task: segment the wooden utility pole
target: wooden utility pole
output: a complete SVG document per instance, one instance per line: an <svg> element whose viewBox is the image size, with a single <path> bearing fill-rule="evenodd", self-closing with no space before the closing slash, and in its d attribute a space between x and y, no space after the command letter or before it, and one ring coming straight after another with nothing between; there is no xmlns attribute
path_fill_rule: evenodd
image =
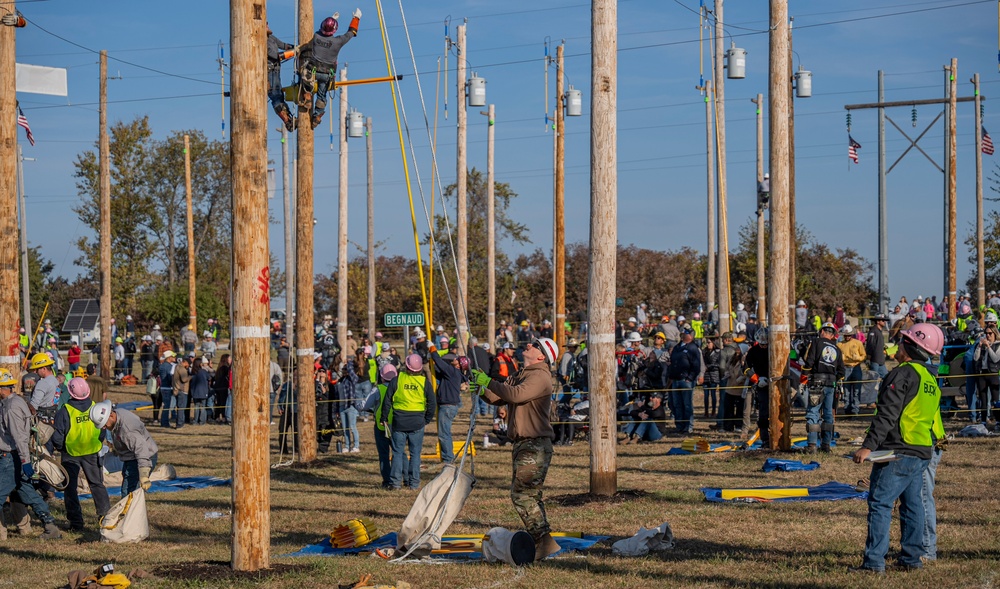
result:
<svg viewBox="0 0 1000 589"><path fill-rule="evenodd" d="M591 406L590 421L590 493L611 497L617 490L616 444L617 440L614 340L617 256L617 32L617 0L592 0L592 58L591 93L593 97L591 112L591 205L588 316L589 334L588 353L590 369L588 376Z"/></svg>
<svg viewBox="0 0 1000 589"><path fill-rule="evenodd" d="M375 266L374 243L374 177L373 154L372 117L367 117L365 127L367 163L367 241L368 275L368 328L369 336L373 342L376 329L375 298Z"/></svg>
<svg viewBox="0 0 1000 589"><path fill-rule="evenodd" d="M715 173L715 156L714 152L715 140L712 114L711 81L707 80L705 84L706 146L707 202L707 248L708 252L707 273L707 313L711 313L715 309L716 297L716 278L717 274L716 259L716 245L718 221L716 215ZM721 314L717 329L722 326Z"/></svg>
<svg viewBox="0 0 1000 589"><path fill-rule="evenodd" d="M949 163L948 174L948 237L947 261L948 275L947 290L949 294L949 315L954 314L957 297L956 271L957 199L957 183L956 166L957 144L957 59L952 57L950 69L949 119L948 126L949 147L947 157Z"/></svg>
<svg viewBox="0 0 1000 589"><path fill-rule="evenodd" d="M714 58L715 104L717 139L718 191L719 236L718 267L718 282L720 331L724 332L732 329L731 301L728 242L726 146L724 87L725 73L723 63L724 47L723 0L715 0L715 37L716 49Z"/></svg>
<svg viewBox="0 0 1000 589"><path fill-rule="evenodd" d="M766 298L765 262L764 258L765 254L765 208L762 202L758 202L757 209L757 305L758 324L768 325ZM763 101L762 94L758 93L756 99L750 100L756 105L756 175L758 186L763 180L763 119L762 115Z"/></svg>
<svg viewBox="0 0 1000 589"><path fill-rule="evenodd" d="M457 310L459 335L458 340L459 350L464 349L467 341L468 324L468 261L467 164L467 112L466 95L467 91L466 70L467 61L466 32L466 24L456 26L456 48L457 114L457 145L456 149L457 169L456 183L457 203L457 236L458 300L459 305Z"/></svg>
<svg viewBox="0 0 1000 589"><path fill-rule="evenodd" d="M250 1L232 0L231 6L231 134L233 213L233 329L233 485L232 568L241 571L255 571L269 567L270 548L269 443L269 284L266 113L263 97L266 92L266 16L261 5Z"/></svg>
<svg viewBox="0 0 1000 589"><path fill-rule="evenodd" d="M288 129L281 124L282 180L283 191L284 223L285 273L285 298L286 302L285 333L290 346L294 349L296 344L294 327L295 295L295 252L293 246L294 221L293 204L290 183L289 160ZM282 366L282 370L290 371L293 365L291 359L288 366Z"/></svg>
<svg viewBox="0 0 1000 589"><path fill-rule="evenodd" d="M348 105L348 93L346 87L341 87L340 91L339 104L340 108L339 123L340 129L339 144L338 237L338 277L337 281L338 295L337 337L342 349L346 348L348 325L348 300L348 279L347 258L348 236L348 163L347 121ZM346 63L341 70L341 81L347 81L347 68ZM345 364L349 359L343 356L342 360Z"/></svg>
<svg viewBox="0 0 1000 589"><path fill-rule="evenodd" d="M985 271L984 232L982 170L982 119L980 89L980 78L977 72L971 80L974 86L975 110L975 179L976 201L977 263L977 286L976 307L980 309L986 304Z"/></svg>
<svg viewBox="0 0 1000 589"><path fill-rule="evenodd" d="M796 226L796 193L794 111L795 95L790 89L788 104L788 140L789 144L788 189L788 213L789 219L788 228L789 250L789 280L787 305L789 310L789 320L793 329L796 305L796 267L797 249ZM794 17L790 17L788 27L788 83L790 88L792 83L793 63L793 40L792 36Z"/></svg>
<svg viewBox="0 0 1000 589"><path fill-rule="evenodd" d="M493 344L496 330L496 278L495 255L495 181L494 158L495 120L495 105L489 104L488 111L487 178L487 285L488 292L487 303L487 341Z"/></svg>
<svg viewBox="0 0 1000 589"><path fill-rule="evenodd" d="M111 305L111 246L109 141L107 129L107 51L103 49L100 53L99 110L99 180L100 202L100 233L99 237L101 286L100 301L100 374L110 381L112 377L113 342L111 340L111 321L113 317Z"/></svg>
<svg viewBox="0 0 1000 589"><path fill-rule="evenodd" d="M184 143L185 179L186 201L186 218L188 265L189 309L189 328L197 333L196 287L195 248L193 222L193 210L191 180L190 146L189 135L184 134Z"/></svg>
<svg viewBox="0 0 1000 589"><path fill-rule="evenodd" d="M17 211L17 187L10 179L15 178L18 154L17 147L17 115L15 79L15 27L0 25L0 80L5 80L0 85L0 150L0 192L0 332L2 336L0 352L0 367L9 370L15 378L19 378L20 370L18 308ZM12 2L5 7L13 12L16 5Z"/></svg>
<svg viewBox="0 0 1000 589"><path fill-rule="evenodd" d="M770 225L772 236L787 235L789 222L788 212L789 200L789 120L787 116L790 99L790 90L788 62L788 0L770 0L769 142L769 162L771 195L770 204ZM788 413L787 393L788 389L787 370L790 347L788 305L789 240L776 237L770 240L770 280L768 291L770 315L769 334L770 387L769 394L769 436L770 448L787 450L791 447L786 424Z"/></svg>
<svg viewBox="0 0 1000 589"><path fill-rule="evenodd" d="M312 369L315 337L313 260L314 254L314 200L313 196L314 176L314 132L311 125L311 113L300 109L297 122L297 138L295 222L296 231L295 240L296 259L295 278L296 283L295 320L297 326L296 365L301 367L294 375L299 402L298 407L299 450L301 459L306 462L315 458L316 446L315 434L306 440L305 431L315 432L315 398L314 375ZM298 45L308 42L313 38L314 17L312 0L298 0Z"/></svg>
<svg viewBox="0 0 1000 589"><path fill-rule="evenodd" d="M556 166L555 171L555 207L554 262L555 284L555 324L552 328L556 343L561 347L565 346L565 330L564 326L566 318L565 299L565 217L564 212L565 190L565 136L564 127L565 121L564 98L564 44L560 43L556 50L557 70L556 74L555 153Z"/></svg>
<svg viewBox="0 0 1000 589"><path fill-rule="evenodd" d="M18 204L20 219L20 230L19 234L21 253L21 272L23 329L30 338L33 333L31 326L31 311L29 259L28 248L25 202L24 173L23 166L24 159L21 146L17 145L17 170Z"/></svg>

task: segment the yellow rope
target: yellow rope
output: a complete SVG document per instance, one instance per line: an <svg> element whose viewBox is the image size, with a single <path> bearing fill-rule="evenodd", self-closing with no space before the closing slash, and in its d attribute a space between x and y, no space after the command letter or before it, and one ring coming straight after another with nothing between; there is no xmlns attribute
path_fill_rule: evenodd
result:
<svg viewBox="0 0 1000 589"><path fill-rule="evenodd" d="M427 292L425 282L421 251L419 245L419 238L410 177L401 121L397 99L395 75L389 57L389 53L383 12L380 0L376 0L377 11L381 34L386 60L388 75L393 78L390 85L400 147L410 211L418 268L425 325L428 334L433 332L430 322ZM409 342L404 342L404 347L409 348Z"/></svg>

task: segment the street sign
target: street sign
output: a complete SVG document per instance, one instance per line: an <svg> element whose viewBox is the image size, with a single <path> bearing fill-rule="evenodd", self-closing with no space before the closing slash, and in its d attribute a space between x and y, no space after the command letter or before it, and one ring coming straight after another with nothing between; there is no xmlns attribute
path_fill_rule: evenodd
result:
<svg viewBox="0 0 1000 589"><path fill-rule="evenodd" d="M417 326L425 324L423 312L412 312L410 313L387 313L384 317L384 327L390 327Z"/></svg>

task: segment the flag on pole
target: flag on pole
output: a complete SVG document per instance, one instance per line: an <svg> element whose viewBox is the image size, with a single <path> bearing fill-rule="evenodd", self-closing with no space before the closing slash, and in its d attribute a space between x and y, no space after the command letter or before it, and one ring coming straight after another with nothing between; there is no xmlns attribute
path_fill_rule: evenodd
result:
<svg viewBox="0 0 1000 589"><path fill-rule="evenodd" d="M994 145L985 127L982 127L982 132L981 149L983 154L992 156L994 153Z"/></svg>
<svg viewBox="0 0 1000 589"><path fill-rule="evenodd" d="M35 143L32 131L31 132L30 126L26 117L18 105L17 109L18 113L17 120L17 125L25 129L26 135L30 145L34 146Z"/></svg>
<svg viewBox="0 0 1000 589"><path fill-rule="evenodd" d="M861 149L862 145L857 142L849 134L849 144L848 155L851 160L857 165L859 161L857 150Z"/></svg>

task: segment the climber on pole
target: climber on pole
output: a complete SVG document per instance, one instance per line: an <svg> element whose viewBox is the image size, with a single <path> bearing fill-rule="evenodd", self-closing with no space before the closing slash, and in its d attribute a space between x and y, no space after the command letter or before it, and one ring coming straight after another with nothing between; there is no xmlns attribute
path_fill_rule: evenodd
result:
<svg viewBox="0 0 1000 589"><path fill-rule="evenodd" d="M338 13L324 19L311 40L301 46L300 57L301 55L299 104L300 112L311 108L311 124L314 129L319 125L325 112L327 94L335 85L338 55L343 46L357 35L361 12L359 8L354 11L347 33L334 37L338 29ZM313 105L311 90L315 87L315 105Z"/></svg>
<svg viewBox="0 0 1000 589"><path fill-rule="evenodd" d="M298 51L294 45L283 42L274 35L268 23L267 28L267 59L268 81L268 96L274 110L284 123L289 132L295 130L295 119L286 103L280 75L281 63L295 56Z"/></svg>

